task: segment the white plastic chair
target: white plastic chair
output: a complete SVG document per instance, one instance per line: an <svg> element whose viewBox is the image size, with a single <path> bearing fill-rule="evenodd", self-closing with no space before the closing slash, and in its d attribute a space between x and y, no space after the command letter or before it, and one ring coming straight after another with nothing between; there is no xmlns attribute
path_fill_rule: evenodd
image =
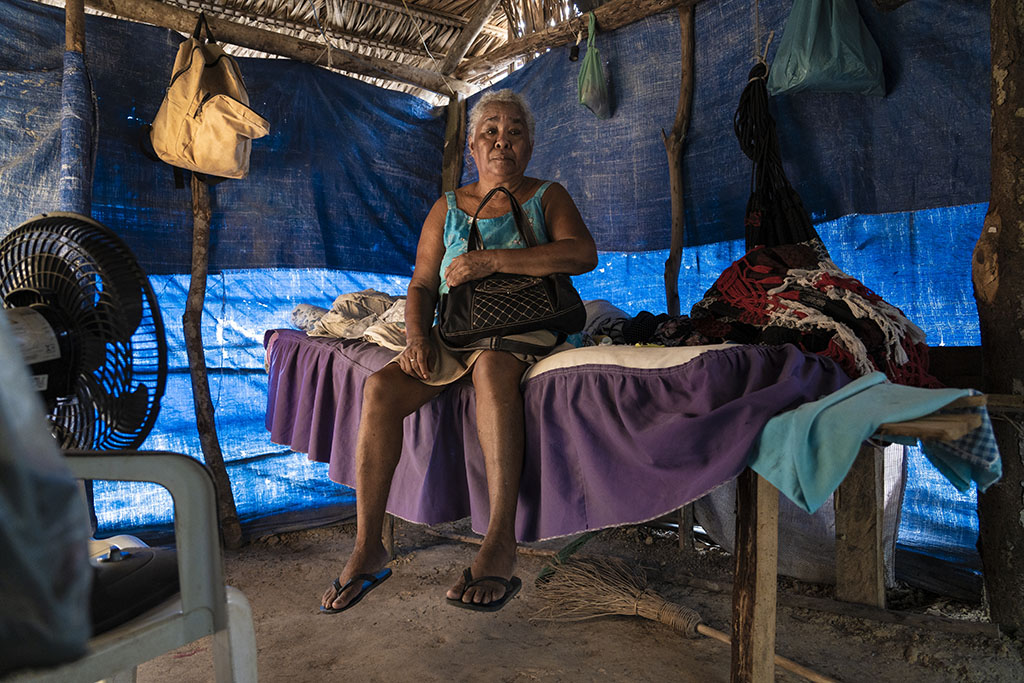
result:
<svg viewBox="0 0 1024 683"><path fill-rule="evenodd" d="M90 640L87 655L75 661L52 668L21 671L4 682L85 682L109 680L119 683L135 680L136 667L140 664L204 637L212 634L215 672L217 682L255 683L257 679L256 648L251 609L243 592L225 584L222 552L219 544L214 489L210 475L203 465L189 457L175 453L118 451L114 452L69 452L67 460L74 476L84 479L155 482L168 489L174 501L175 511L174 519L180 592L154 609Z"/></svg>

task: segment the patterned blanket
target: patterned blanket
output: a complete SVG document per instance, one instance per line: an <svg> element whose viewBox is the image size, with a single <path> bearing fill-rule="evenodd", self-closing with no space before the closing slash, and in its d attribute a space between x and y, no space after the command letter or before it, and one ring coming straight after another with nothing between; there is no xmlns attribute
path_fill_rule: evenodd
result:
<svg viewBox="0 0 1024 683"><path fill-rule="evenodd" d="M897 308L889 304L867 287L838 268L817 241L796 244L755 248L728 267L690 312L694 330L711 342L720 341L766 344L793 343L801 349L834 359L853 379L880 370L894 383L923 387L938 387L942 384L928 373L927 349L924 333Z"/></svg>

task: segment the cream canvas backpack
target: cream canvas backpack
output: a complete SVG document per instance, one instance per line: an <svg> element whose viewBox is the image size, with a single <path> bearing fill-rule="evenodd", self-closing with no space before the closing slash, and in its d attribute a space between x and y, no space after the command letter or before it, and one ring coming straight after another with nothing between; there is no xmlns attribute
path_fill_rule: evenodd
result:
<svg viewBox="0 0 1024 683"><path fill-rule="evenodd" d="M179 46L169 86L150 130L150 139L157 156L166 163L200 173L225 178L242 178L248 174L251 141L269 134L269 123L248 107L249 100L237 62L215 43L204 15L200 14L193 35ZM206 41L201 36L203 26L206 32Z"/></svg>

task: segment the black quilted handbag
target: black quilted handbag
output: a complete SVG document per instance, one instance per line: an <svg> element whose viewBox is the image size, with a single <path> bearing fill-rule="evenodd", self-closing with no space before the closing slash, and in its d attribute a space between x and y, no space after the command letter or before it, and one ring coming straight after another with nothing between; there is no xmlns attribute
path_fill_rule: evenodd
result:
<svg viewBox="0 0 1024 683"><path fill-rule="evenodd" d="M501 273L495 273L489 276L453 287L440 299L439 330L442 341L449 347L457 349L491 349L533 354L546 353L565 341L568 335L582 330L586 321L585 308L568 275L563 273L541 276ZM493 189L483 198L472 219L468 247L469 251L485 248L477 223L479 211L497 191L502 191L509 197L516 226L527 247L537 246L536 238L518 201L510 191L500 186ZM539 330L549 330L557 335L556 342L548 346L510 340L505 337Z"/></svg>

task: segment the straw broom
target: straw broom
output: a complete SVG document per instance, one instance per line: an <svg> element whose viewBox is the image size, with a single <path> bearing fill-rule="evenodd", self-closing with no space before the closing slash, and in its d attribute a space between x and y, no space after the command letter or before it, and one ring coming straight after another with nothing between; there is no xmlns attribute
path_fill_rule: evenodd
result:
<svg viewBox="0 0 1024 683"><path fill-rule="evenodd" d="M731 645L730 636L701 623L701 617L696 611L668 601L647 588L647 579L644 571L615 558L575 558L555 565L553 573L544 573L537 583L537 591L547 602L534 616L533 620L578 621L616 615L638 616L665 624L689 639L703 635ZM837 683L834 679L828 678L784 657L775 654L775 664L816 683Z"/></svg>

